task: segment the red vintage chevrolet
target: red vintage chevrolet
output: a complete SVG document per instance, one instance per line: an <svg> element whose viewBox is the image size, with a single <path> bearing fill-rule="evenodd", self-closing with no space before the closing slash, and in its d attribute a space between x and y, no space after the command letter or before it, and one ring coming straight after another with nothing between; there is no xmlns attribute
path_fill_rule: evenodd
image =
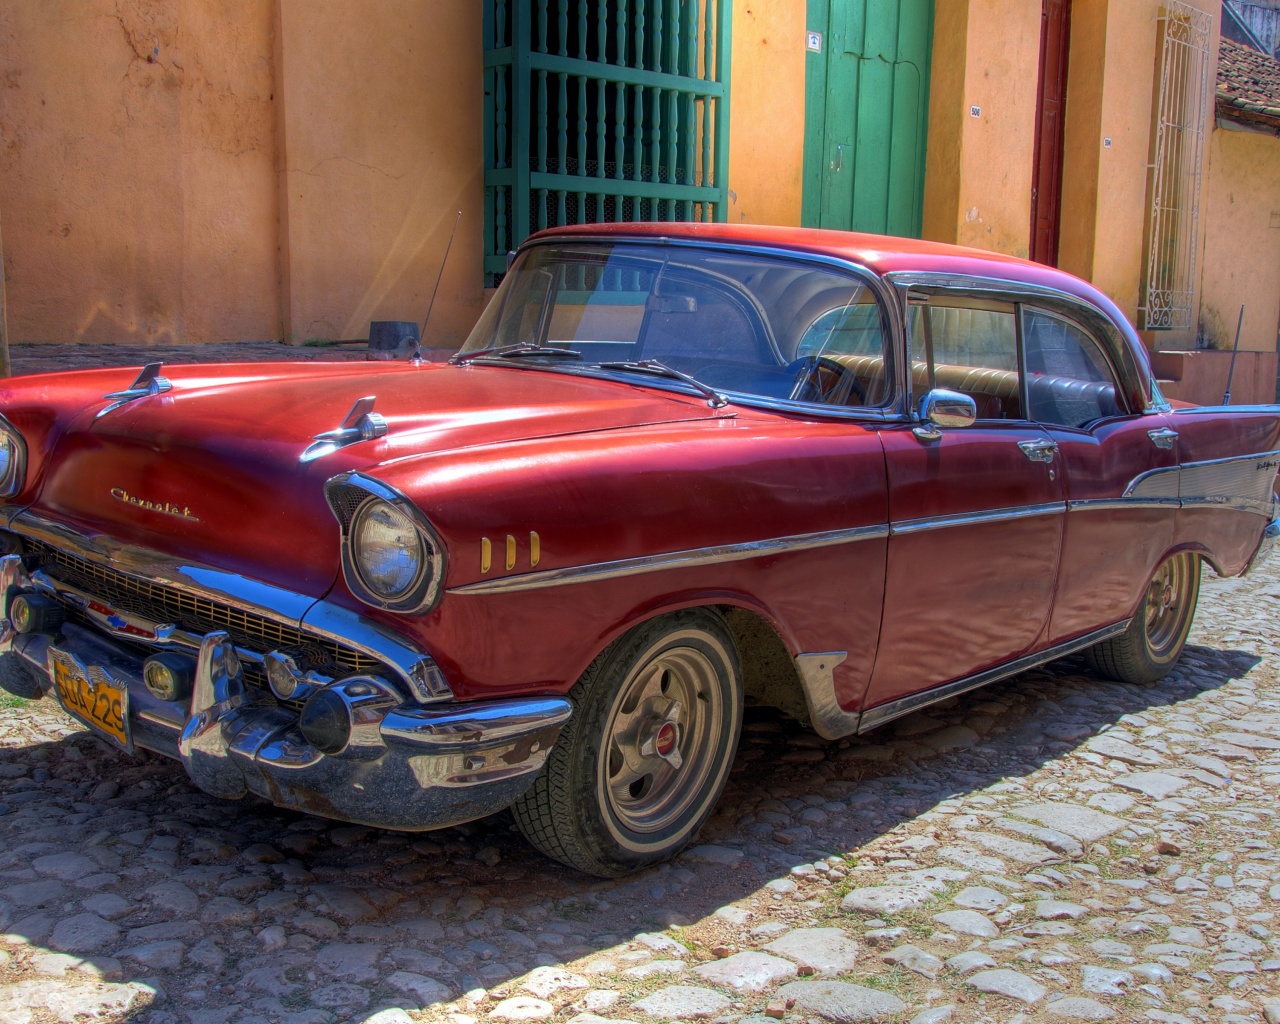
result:
<svg viewBox="0 0 1280 1024"><path fill-rule="evenodd" d="M1195 611L1202 562L1226 576L1249 571L1280 537L1274 488L1280 457L1280 407L1173 408L1161 396L1138 337L1110 300L1077 278L1013 258L908 240L806 230L695 224L616 225L555 229L528 240L466 344L449 363L235 365L51 374L0 385L0 515L0 682L15 695L55 697L67 711L126 751L143 748L179 759L196 785L222 799L253 793L283 807L398 830L434 829L510 808L529 841L553 858L600 876L623 873L672 855L692 839L717 800L735 755L745 700L777 708L830 739L866 732L914 709L1079 650L1101 674L1145 684L1162 678L1179 657Z"/></svg>

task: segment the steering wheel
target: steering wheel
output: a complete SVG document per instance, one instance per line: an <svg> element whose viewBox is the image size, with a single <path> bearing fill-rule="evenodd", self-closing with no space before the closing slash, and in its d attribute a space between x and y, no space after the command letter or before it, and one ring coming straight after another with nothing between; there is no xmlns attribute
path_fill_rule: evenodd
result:
<svg viewBox="0 0 1280 1024"><path fill-rule="evenodd" d="M845 367L820 355L801 357L788 365L787 370L794 375L794 382L788 398L795 401L834 405L864 405L866 398L865 388Z"/></svg>

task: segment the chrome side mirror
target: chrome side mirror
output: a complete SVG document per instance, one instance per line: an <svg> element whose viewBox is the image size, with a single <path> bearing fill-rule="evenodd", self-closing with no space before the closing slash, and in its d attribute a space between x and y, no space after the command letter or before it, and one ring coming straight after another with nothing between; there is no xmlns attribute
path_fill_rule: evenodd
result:
<svg viewBox="0 0 1280 1024"><path fill-rule="evenodd" d="M961 428L971 426L977 419L977 408L974 399L968 395L947 389L934 388L922 397L918 415L925 425L915 427L913 433L923 441L935 441L941 438L941 428Z"/></svg>

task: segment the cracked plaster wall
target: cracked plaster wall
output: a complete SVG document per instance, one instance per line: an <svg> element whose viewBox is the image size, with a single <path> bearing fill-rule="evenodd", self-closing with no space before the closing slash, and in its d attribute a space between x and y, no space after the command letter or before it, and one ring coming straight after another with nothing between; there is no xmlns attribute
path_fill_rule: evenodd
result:
<svg viewBox="0 0 1280 1024"><path fill-rule="evenodd" d="M0 4L0 200L11 337L16 342L164 343L274 338L282 332L277 287L271 0L44 0L38 3L10 0Z"/></svg>
<svg viewBox="0 0 1280 1024"><path fill-rule="evenodd" d="M481 209L480 6L472 1L374 0L358 4L268 0L0 0L0 214L11 340L20 342L189 343L285 338L291 341L365 337L369 319L422 319L457 210L464 214L433 313L430 343L459 342L481 309Z"/></svg>

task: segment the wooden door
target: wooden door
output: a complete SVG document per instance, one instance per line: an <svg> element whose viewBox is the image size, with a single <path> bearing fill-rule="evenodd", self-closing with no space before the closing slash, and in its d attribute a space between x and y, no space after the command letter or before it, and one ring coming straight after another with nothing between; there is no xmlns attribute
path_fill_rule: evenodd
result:
<svg viewBox="0 0 1280 1024"><path fill-rule="evenodd" d="M1042 21L1033 161L1031 241L1030 256L1032 260L1053 266L1057 266L1060 225L1064 124L1070 29L1070 0L1042 0Z"/></svg>
<svg viewBox="0 0 1280 1024"><path fill-rule="evenodd" d="M807 0L810 41L806 80L806 132L802 224L811 226L919 237L922 213L930 57L932 44L933 0Z"/></svg>

